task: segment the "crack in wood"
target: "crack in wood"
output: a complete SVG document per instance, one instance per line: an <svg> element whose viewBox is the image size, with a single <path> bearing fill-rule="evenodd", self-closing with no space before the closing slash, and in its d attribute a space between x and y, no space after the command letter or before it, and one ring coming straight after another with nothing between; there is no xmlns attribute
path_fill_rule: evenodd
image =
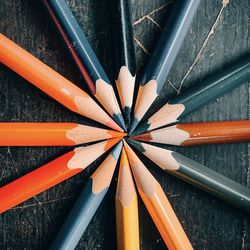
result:
<svg viewBox="0 0 250 250"><path fill-rule="evenodd" d="M181 92L181 89L185 81L190 74L193 70L196 65L200 59L205 48L210 40L211 36L214 34L217 27L219 23L221 17L225 8L229 3L229 0L222 0L222 6L220 10L218 15L217 15L216 19L202 45L202 46L199 51L195 59L184 76L180 83L180 85L178 89L179 92Z"/></svg>
<svg viewBox="0 0 250 250"><path fill-rule="evenodd" d="M152 23L156 25L156 28L157 26L160 30L161 32L162 30L162 28L159 23L156 22L152 17L148 16L147 19L152 22Z"/></svg>
<svg viewBox="0 0 250 250"><path fill-rule="evenodd" d="M146 48L143 44L138 38L134 37L134 41L147 55L151 55L151 51L150 53L149 49Z"/></svg>
<svg viewBox="0 0 250 250"><path fill-rule="evenodd" d="M177 93L177 96L180 92L174 85L169 79L168 81L169 85L174 88Z"/></svg>
<svg viewBox="0 0 250 250"><path fill-rule="evenodd" d="M32 207L38 206L42 205L56 202L69 199L73 197L74 196L69 196L65 197L57 199L49 200L36 203L34 203L22 206L17 206L13 208L9 209L11 210L15 210L27 208Z"/></svg>
<svg viewBox="0 0 250 250"><path fill-rule="evenodd" d="M150 16L160 11L165 8L169 5L175 1L173 0L171 1L170 1L167 3L153 10L147 14L141 17L134 21L133 26L134 26L140 23L144 20L150 18Z"/></svg>

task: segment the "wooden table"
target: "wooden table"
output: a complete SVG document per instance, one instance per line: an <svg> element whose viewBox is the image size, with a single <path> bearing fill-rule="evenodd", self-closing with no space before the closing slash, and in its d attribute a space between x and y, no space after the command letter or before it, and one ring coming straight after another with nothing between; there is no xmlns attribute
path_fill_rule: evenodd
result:
<svg viewBox="0 0 250 250"><path fill-rule="evenodd" d="M226 0L203 0L191 27L165 86L162 98L168 98L200 81L206 76L234 61L240 56L250 52L250 0L232 0L223 8L222 1L226 4ZM162 185L170 200L195 249L250 249L250 217L227 204L165 173L148 162L147 166ZM0 249L47 249L58 231L64 219L88 178L97 165L93 164L87 171L23 203L0 216ZM84 83L47 14L40 2L32 0L2 0L0 4L0 31L66 77L80 86ZM91 122L67 110L4 66L0 64L0 121L45 122L79 122L90 125ZM185 148L178 148L177 150L228 177L250 187L250 143L239 143L224 145L214 145ZM139 75L149 59L171 7L171 0L133 0L134 41L136 49L137 63ZM69 0L70 5L93 47L108 73L112 78L112 52L109 9L106 0ZM0 147L0 186L6 184L69 150L65 147ZM245 84L189 116L184 122L214 121L250 118L250 91L249 84ZM77 249L116 249L114 196L117 178L115 178L108 194L84 235ZM165 249L165 245L141 201L139 201L141 249Z"/></svg>

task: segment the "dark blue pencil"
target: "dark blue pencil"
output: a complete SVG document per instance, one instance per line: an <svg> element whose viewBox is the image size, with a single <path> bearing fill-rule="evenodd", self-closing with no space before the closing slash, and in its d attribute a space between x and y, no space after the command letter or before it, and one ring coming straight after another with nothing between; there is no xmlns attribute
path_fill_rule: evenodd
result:
<svg viewBox="0 0 250 250"><path fill-rule="evenodd" d="M77 65L87 84L92 93L108 112L121 127L125 130L125 124L117 101L113 87L97 57L86 38L77 21L70 9L65 0L43 0L44 4L46 7L65 43Z"/></svg>
<svg viewBox="0 0 250 250"><path fill-rule="evenodd" d="M158 96L169 74L169 73L182 44L200 2L200 0L178 0L173 4L175 5L166 26L163 31L161 35L160 39L152 56L146 68L142 77L139 81L140 85L135 106L134 117L130 129L130 134L134 131L138 124L150 107L154 101Z"/></svg>
<svg viewBox="0 0 250 250"><path fill-rule="evenodd" d="M70 250L75 249L78 243L90 222L96 211L100 205L108 190L114 171L116 165L122 148L122 142L120 141L94 173L90 178L84 188L59 232L50 249L57 250Z"/></svg>
<svg viewBox="0 0 250 250"><path fill-rule="evenodd" d="M134 91L136 70L135 55L133 37L133 30L131 21L130 8L130 0L110 0L110 5L112 21L113 30L113 34L112 38L115 52L114 55L114 76L116 83L117 88L123 111L124 116L126 123L128 129L130 122L131 110L133 102Z"/></svg>
<svg viewBox="0 0 250 250"><path fill-rule="evenodd" d="M248 82L250 78L250 61L249 56L247 56L238 61L222 70L203 80L200 84L196 84L193 88L188 89L181 94L170 100L144 123L136 129L133 133L133 135L142 133L146 131L150 131L154 129L174 123L178 122L187 115L208 103L214 100L225 93L228 92L241 85Z"/></svg>

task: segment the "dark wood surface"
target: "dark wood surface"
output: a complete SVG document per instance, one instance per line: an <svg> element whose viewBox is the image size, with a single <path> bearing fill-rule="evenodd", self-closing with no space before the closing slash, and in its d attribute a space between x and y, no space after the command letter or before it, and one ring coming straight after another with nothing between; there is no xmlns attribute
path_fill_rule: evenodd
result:
<svg viewBox="0 0 250 250"><path fill-rule="evenodd" d="M222 7L226 0L202 0L201 4L166 84L161 98L169 98L186 88L198 83L206 76L223 67L250 51L250 0L230 0L226 7ZM145 161L150 170L162 185L171 202L195 249L250 249L250 217L237 209L165 173L149 162ZM94 163L87 171L39 195L1 215L0 216L0 249L47 249L58 231L63 221L96 165ZM0 0L0 31L66 77L79 85L84 84L82 79L43 7L39 0ZM92 123L70 112L7 68L0 64L0 121L19 121L26 122L65 121ZM200 146L187 148L180 148L176 150L250 188L250 143L239 143L237 144ZM142 71L149 58L171 9L171 0L132 0L132 8L138 75ZM106 0L69 0L70 5L93 47L108 73L112 76L112 55L110 17ZM4 185L69 150L65 147L44 147L40 148L26 147L0 147L0 186ZM114 197L117 179L115 175L112 186L84 235L77 249L116 249ZM184 122L218 121L250 118L250 91L249 84L245 84L189 116ZM139 202L141 249L166 249L163 242L141 201ZM182 79L191 67L190 72L181 86Z"/></svg>

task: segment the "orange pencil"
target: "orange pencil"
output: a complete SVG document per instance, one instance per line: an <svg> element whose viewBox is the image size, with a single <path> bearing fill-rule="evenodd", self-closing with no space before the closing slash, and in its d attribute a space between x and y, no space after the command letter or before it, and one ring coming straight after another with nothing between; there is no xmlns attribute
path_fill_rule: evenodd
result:
<svg viewBox="0 0 250 250"><path fill-rule="evenodd" d="M0 146L65 146L76 145L91 142L123 136L127 134L111 130L103 129L95 127L73 123L10 123L0 123Z"/></svg>
<svg viewBox="0 0 250 250"><path fill-rule="evenodd" d="M79 147L67 153L44 165L29 173L6 185L0 188L0 214L15 206L61 182L73 176L82 171L87 167L95 160L118 142L122 138L115 138L117 139L112 139L85 147Z"/></svg>
<svg viewBox="0 0 250 250"><path fill-rule="evenodd" d="M189 250L193 249L189 240L186 235L167 198L159 183L157 181L151 174L140 160L128 145L127 143L124 143L125 147L129 160L130 164L135 180L139 193L145 205L168 248L168 249L185 250Z"/></svg>
<svg viewBox="0 0 250 250"><path fill-rule="evenodd" d="M232 121L210 122L187 124L179 124L147 132L133 137L133 139L137 140L168 144L172 145L181 146L187 146L203 144L222 143L227 143L249 141L250 139L250 120L241 120L237 121Z"/></svg>
<svg viewBox="0 0 250 250"><path fill-rule="evenodd" d="M52 69L29 53L10 40L2 34L0 34L0 61L25 79L69 109L84 116L99 122L119 131L123 131L101 108L88 94L72 83Z"/></svg>
<svg viewBox="0 0 250 250"><path fill-rule="evenodd" d="M123 148L121 158L120 167L117 186L116 197L115 199L116 203L116 219L117 241L117 250L140 250L139 237L139 233L138 210L138 200L136 191L132 175L125 150Z"/></svg>

